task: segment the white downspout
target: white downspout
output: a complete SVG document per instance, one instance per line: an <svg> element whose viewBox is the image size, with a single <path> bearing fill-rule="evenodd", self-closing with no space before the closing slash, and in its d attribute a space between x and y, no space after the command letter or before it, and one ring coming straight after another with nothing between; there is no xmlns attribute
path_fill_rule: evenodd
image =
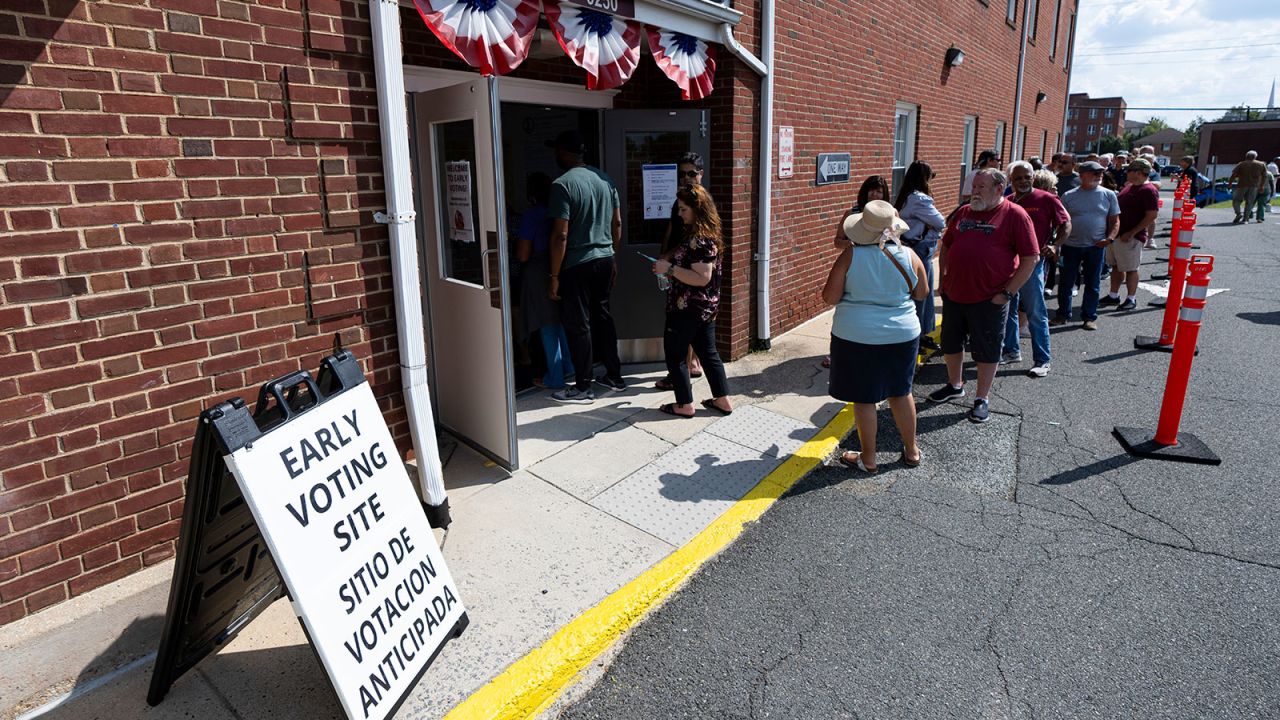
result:
<svg viewBox="0 0 1280 720"><path fill-rule="evenodd" d="M757 313L758 321L756 349L768 350L771 346L771 308L770 304L771 240L772 141L773 105L773 62L775 29L773 0L761 0L762 46L763 60L756 58L740 44L732 34L732 27L727 23L721 26L722 43L736 56L761 77L760 144L757 159L760 190L757 204L759 215L756 261L757 265Z"/></svg>
<svg viewBox="0 0 1280 720"><path fill-rule="evenodd" d="M386 193L387 212L376 216L388 224L402 386L427 514L431 527L448 527L451 521L429 395L421 300L425 293L421 286L414 221L416 216L411 189L411 165L408 138L409 131L403 70L399 6L394 0L369 0L374 52L378 108Z"/></svg>
<svg viewBox="0 0 1280 720"><path fill-rule="evenodd" d="M1030 27L1027 14L1033 0L1024 0L1023 11L1022 33L1019 53L1016 83L1016 93L1013 120L1013 130L1014 134L1012 160L1019 160L1023 158L1024 148L1022 147L1023 137L1020 127L1020 116L1024 81L1025 59Z"/></svg>

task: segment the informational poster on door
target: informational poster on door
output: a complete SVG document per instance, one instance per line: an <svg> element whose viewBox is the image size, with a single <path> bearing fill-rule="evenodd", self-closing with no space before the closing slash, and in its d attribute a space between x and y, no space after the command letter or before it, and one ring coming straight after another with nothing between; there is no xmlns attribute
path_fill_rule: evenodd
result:
<svg viewBox="0 0 1280 720"><path fill-rule="evenodd" d="M388 718L415 684L463 614L464 606L369 386L363 382L282 425L226 458L285 582L295 606L349 719Z"/></svg>
<svg viewBox="0 0 1280 720"><path fill-rule="evenodd" d="M467 161L451 161L446 163L447 203L450 241L473 244L476 240L473 224L472 199L472 180L471 163Z"/></svg>
<svg viewBox="0 0 1280 720"><path fill-rule="evenodd" d="M644 213L644 220L669 219L671 215L671 210L675 202L678 185L678 169L676 164L643 164L642 169Z"/></svg>
<svg viewBox="0 0 1280 720"><path fill-rule="evenodd" d="M780 126L778 137L778 178L788 178L794 176L794 159L795 155L794 128L787 126Z"/></svg>

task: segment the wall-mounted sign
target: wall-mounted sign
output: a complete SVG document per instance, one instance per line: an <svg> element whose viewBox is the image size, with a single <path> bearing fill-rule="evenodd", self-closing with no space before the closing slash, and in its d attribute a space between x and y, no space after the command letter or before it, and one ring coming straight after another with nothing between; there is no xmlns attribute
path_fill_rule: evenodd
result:
<svg viewBox="0 0 1280 720"><path fill-rule="evenodd" d="M795 152L794 137L794 127L781 126L778 132L778 178L788 178L794 176L794 156Z"/></svg>
<svg viewBox="0 0 1280 720"><path fill-rule="evenodd" d="M608 13L618 17L635 18L635 0L573 0L573 3L588 8Z"/></svg>
<svg viewBox="0 0 1280 720"><path fill-rule="evenodd" d="M642 169L644 220L669 219L675 202L678 185L678 167L674 164L643 164Z"/></svg>
<svg viewBox="0 0 1280 720"><path fill-rule="evenodd" d="M816 165L816 185L821 186L823 185L848 182L850 178L851 153L822 153L817 156Z"/></svg>

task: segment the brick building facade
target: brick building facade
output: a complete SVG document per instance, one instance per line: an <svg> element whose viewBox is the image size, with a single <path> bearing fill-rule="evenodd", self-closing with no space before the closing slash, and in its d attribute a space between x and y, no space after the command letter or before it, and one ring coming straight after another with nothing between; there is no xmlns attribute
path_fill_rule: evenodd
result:
<svg viewBox="0 0 1280 720"><path fill-rule="evenodd" d="M1251 150L1257 152L1259 161L1268 162L1280 156L1280 120L1256 120L1252 121L1236 121L1206 122L1200 128L1197 167L1203 173L1216 179L1228 177L1233 167L1244 159L1245 153Z"/></svg>
<svg viewBox="0 0 1280 720"><path fill-rule="evenodd" d="M1074 93L1069 96L1067 114L1066 151L1079 153L1097 150L1097 143L1101 138L1109 136L1122 137L1126 131L1125 116L1126 103L1122 97L1090 98L1087 93Z"/></svg>
<svg viewBox="0 0 1280 720"><path fill-rule="evenodd" d="M368 6L345 0L101 0L11 0L0 11L0 448L0 625L172 557L181 519L194 420L204 407L233 395L252 398L261 382L294 370L313 369L337 339L359 356L402 452L410 442L400 383L387 228L372 217L386 206ZM982 148L996 146L1008 161L1016 138L1028 157L1061 149L1076 0L1006 3L962 0L881 4L846 0L821 3L778 2L774 125L795 128L795 177L773 180L771 332L780 334L823 311L818 293L830 265L832 228L867 174L892 174L896 160L927 159L938 173L932 189L944 213L955 207L963 171ZM614 99L615 108L699 107L710 113L709 183L720 201L728 249L718 339L730 358L746 354L755 335L760 77L721 46L713 94L689 104L647 57ZM469 71L407 7L401 15L406 65ZM529 59L512 76L582 86L583 73L564 58ZM851 183L815 187L814 164L818 152L851 152ZM1027 48L1019 127L1014 127L1015 84L1024 6L1039 8ZM746 48L758 53L760 0L744 0L734 34ZM943 67L948 47L964 51L963 65Z"/></svg>

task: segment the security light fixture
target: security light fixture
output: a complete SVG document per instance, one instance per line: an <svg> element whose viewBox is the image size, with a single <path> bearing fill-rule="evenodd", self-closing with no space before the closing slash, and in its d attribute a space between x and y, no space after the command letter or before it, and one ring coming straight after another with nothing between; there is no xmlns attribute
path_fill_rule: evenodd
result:
<svg viewBox="0 0 1280 720"><path fill-rule="evenodd" d="M965 53L960 49L952 46L946 50L944 62L947 67L953 67L961 65L965 58Z"/></svg>
<svg viewBox="0 0 1280 720"><path fill-rule="evenodd" d="M1036 97L1036 103L1037 105L1044 102L1047 98L1047 94L1043 91L1038 91Z"/></svg>

